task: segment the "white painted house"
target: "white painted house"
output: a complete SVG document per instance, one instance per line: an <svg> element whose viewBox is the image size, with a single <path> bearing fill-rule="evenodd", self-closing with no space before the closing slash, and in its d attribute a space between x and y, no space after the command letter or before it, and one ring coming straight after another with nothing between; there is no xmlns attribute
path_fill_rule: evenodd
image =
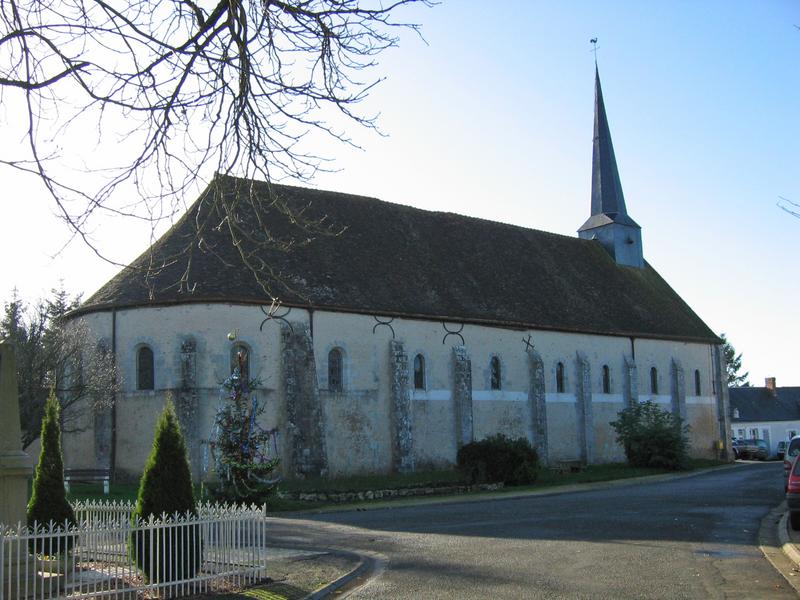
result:
<svg viewBox="0 0 800 600"><path fill-rule="evenodd" d="M250 373L262 381L256 392L268 404L263 426L276 428L285 476L335 476L453 466L460 445L496 433L529 438L545 461L576 458L593 464L624 459L609 422L628 404L649 398L682 415L691 426L691 446L694 456L717 456L717 442L729 443L728 405L719 339L644 259L641 229L626 211L598 76L596 85L591 212L576 238L458 215L427 211L369 198L218 176L178 223L128 268L117 275L73 313L112 349L125 382L112 411L96 415L84 433L64 437L65 459L69 467L108 466L133 477L140 473L150 446L154 422L168 394L174 396L188 440L195 476L202 475L206 445L219 399L219 388L239 350L247 353ZM274 200L346 229L285 251L273 246L244 248L231 243L224 214L210 199L229 207L245 195L265 200L263 211L245 218L267 222L272 234L289 238L298 231L275 206ZM277 312L246 262L279 277L273 280L282 303Z"/></svg>
<svg viewBox="0 0 800 600"><path fill-rule="evenodd" d="M795 435L800 434L800 387L777 387L775 377L765 379L765 387L742 387L729 389L731 416L731 436L736 439L762 439L768 442L771 456L775 455L779 441L788 441Z"/></svg>

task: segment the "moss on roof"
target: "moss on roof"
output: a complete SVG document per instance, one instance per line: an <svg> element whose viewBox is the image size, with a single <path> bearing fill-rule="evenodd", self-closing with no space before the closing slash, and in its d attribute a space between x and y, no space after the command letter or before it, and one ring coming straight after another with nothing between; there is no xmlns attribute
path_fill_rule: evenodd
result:
<svg viewBox="0 0 800 600"><path fill-rule="evenodd" d="M222 192L230 199L254 191L266 197L268 189L296 210L306 205L309 217L327 216L333 224L347 228L338 235L318 237L309 244L286 251L267 245L254 255L288 284L276 283L272 291L287 305L385 315L399 315L450 321L481 322L503 326L562 330L577 332L718 342L717 337L649 264L639 269L617 265L599 243L450 213L432 212L364 197L218 176L189 210L156 244L89 298L77 312L174 303L219 302L269 304L268 297L222 227L203 228L202 243L197 243L198 225L222 218L208 210L210 195ZM301 232L274 208L264 207L261 216L269 221L272 233L291 238ZM150 263L162 266L146 280L144 274ZM183 286L175 284L187 273Z"/></svg>

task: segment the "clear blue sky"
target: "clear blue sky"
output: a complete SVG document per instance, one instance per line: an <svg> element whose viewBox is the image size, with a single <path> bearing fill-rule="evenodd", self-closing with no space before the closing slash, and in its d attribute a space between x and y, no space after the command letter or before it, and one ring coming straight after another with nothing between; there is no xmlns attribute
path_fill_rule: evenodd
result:
<svg viewBox="0 0 800 600"><path fill-rule="evenodd" d="M388 138L354 130L362 152L320 141L320 148L336 159L337 173L320 175L314 186L361 194L429 209L449 211L572 235L589 215L594 63L589 38L598 37L598 61L615 149L629 213L642 226L645 257L716 332L726 332L743 356L753 384L763 385L764 376L777 376L778 385L800 385L797 351L800 329L798 321L800 222L775 206L781 195L800 201L800 28L800 3L795 0L624 2L489 2L450 0L431 10L410 9L403 16L422 23L427 46L412 34L404 34L401 46L384 56L379 69L387 78L363 105L366 112L381 112L380 123ZM35 298L64 277L68 290L90 294L115 272L74 245L55 259L50 258L67 238L49 214L52 208L37 184L4 170L12 234L0 236L3 259L0 293L4 299L15 284L26 298ZM149 244L149 234L111 221L96 234L129 261Z"/></svg>

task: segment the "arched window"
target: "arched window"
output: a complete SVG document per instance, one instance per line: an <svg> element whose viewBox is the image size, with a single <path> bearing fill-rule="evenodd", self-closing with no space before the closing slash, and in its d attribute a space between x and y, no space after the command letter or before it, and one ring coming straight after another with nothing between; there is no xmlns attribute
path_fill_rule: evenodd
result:
<svg viewBox="0 0 800 600"><path fill-rule="evenodd" d="M611 392L610 377L610 370L607 365L603 365L602 370L602 388L604 394L608 394Z"/></svg>
<svg viewBox="0 0 800 600"><path fill-rule="evenodd" d="M147 346L141 346L137 352L137 390L154 390L154 357L152 349Z"/></svg>
<svg viewBox="0 0 800 600"><path fill-rule="evenodd" d="M499 358L497 356L493 356L490 361L490 365L491 377L490 385L492 390L500 390L502 385L501 374L501 366Z"/></svg>
<svg viewBox="0 0 800 600"><path fill-rule="evenodd" d="M653 366L650 371L650 380L651 394L658 394L658 378L657 369Z"/></svg>
<svg viewBox="0 0 800 600"><path fill-rule="evenodd" d="M343 368L342 351L338 348L334 348L329 352L328 359L328 387L330 391L337 392L343 391Z"/></svg>
<svg viewBox="0 0 800 600"><path fill-rule="evenodd" d="M695 395L697 396L701 396L701 383L700 374L699 370L695 370L694 374L695 384Z"/></svg>
<svg viewBox="0 0 800 600"><path fill-rule="evenodd" d="M250 379L250 349L244 344L238 343L231 346L230 361L230 370L232 375L238 368L240 380L247 383Z"/></svg>
<svg viewBox="0 0 800 600"><path fill-rule="evenodd" d="M564 367L563 363L559 362L556 368L556 389L557 393L564 393L565 389L564 374Z"/></svg>
<svg viewBox="0 0 800 600"><path fill-rule="evenodd" d="M414 369L414 389L421 390L425 390L425 358L420 354L415 355L413 367Z"/></svg>

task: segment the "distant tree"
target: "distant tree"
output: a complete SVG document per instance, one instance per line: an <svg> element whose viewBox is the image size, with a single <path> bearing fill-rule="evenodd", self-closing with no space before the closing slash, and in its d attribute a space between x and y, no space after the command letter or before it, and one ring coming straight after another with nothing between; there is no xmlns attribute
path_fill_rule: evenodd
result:
<svg viewBox="0 0 800 600"><path fill-rule="evenodd" d="M63 461L59 419L60 406L52 389L45 407L45 412L41 427L41 449L33 480L32 495L27 508L27 522L30 527L34 522L46 527L52 520L57 526L68 527L76 522L73 510L67 499L64 484ZM54 554L61 553L69 549L68 547L59 548L46 545L40 538L39 545L33 548L36 553ZM67 537L67 544L71 543L71 537Z"/></svg>
<svg viewBox="0 0 800 600"><path fill-rule="evenodd" d="M749 372L740 373L742 366L742 353L737 354L734 347L728 340L725 333L721 333L720 337L723 341L723 352L726 363L726 368L728 387L750 387L748 380Z"/></svg>
<svg viewBox="0 0 800 600"><path fill-rule="evenodd" d="M44 406L50 390L54 389L61 406L61 427L64 432L70 433L83 429L86 423L86 418L92 411L109 405L119 387L119 380L116 366L103 342L95 339L87 324L82 321L64 322L63 315L79 305L80 296L70 298L62 286L52 289L50 298L40 299L31 307L21 300L15 290L10 301L4 303L0 329L0 336L8 339L14 344L17 358L17 373L23 442L26 446L38 437Z"/></svg>
<svg viewBox="0 0 800 600"><path fill-rule="evenodd" d="M172 400L169 399L157 423L152 449L145 466L140 482L135 510L132 516L134 520L146 521L151 517L197 515L186 446ZM129 552L139 568L153 581L158 575L164 582L164 574L171 571L175 579L191 578L199 567L201 558L200 545L200 532L194 527L181 527L170 536L156 535L151 541L149 529L131 534ZM172 551L166 551L165 544L171 544ZM156 554L151 561L151 551ZM166 561L171 560L176 561L171 564Z"/></svg>

